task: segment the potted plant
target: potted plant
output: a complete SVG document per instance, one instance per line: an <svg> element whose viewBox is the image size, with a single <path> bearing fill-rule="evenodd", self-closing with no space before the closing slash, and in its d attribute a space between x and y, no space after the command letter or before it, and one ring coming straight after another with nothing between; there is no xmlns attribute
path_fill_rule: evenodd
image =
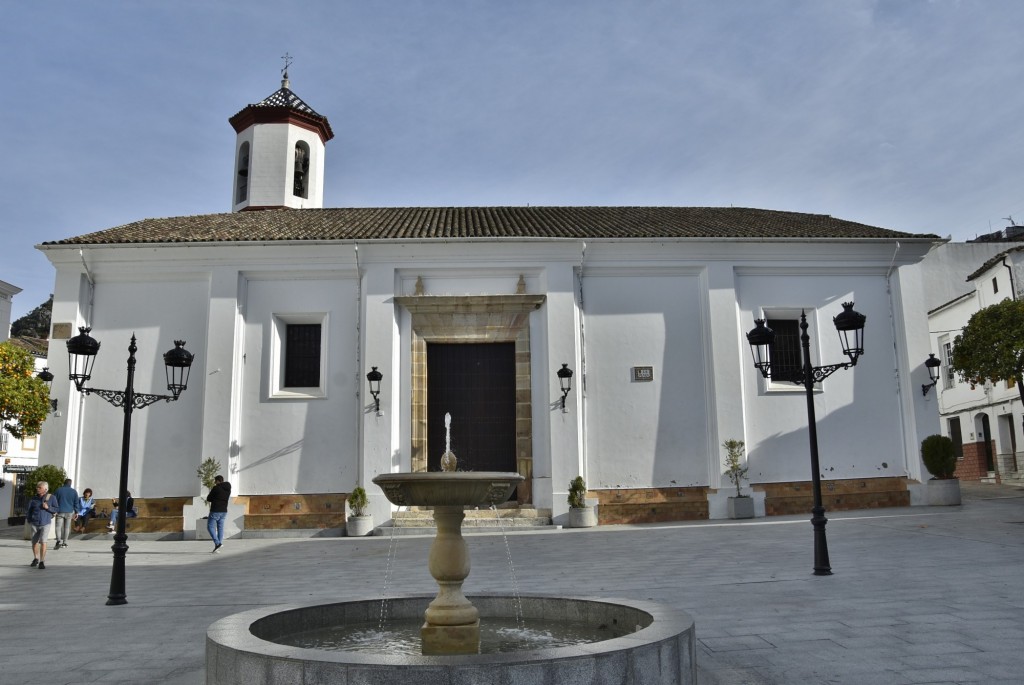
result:
<svg viewBox="0 0 1024 685"><path fill-rule="evenodd" d="M945 506L961 504L960 482L955 476L956 464L956 458L953 444L951 438L937 434L926 437L921 443L921 454L925 467L933 477L927 484L927 501L929 505L936 505Z"/></svg>
<svg viewBox="0 0 1024 685"><path fill-rule="evenodd" d="M742 494L742 481L746 479L748 468L742 461L745 449L744 441L728 439L722 445L726 451L726 469L724 474L736 487L736 497L728 497L728 514L731 519L754 518L754 502L752 496Z"/></svg>
<svg viewBox="0 0 1024 685"><path fill-rule="evenodd" d="M346 535L351 536L363 536L372 535L374 527L372 514L364 513L369 504L367 494L364 488L360 486L356 486L347 498L347 502L350 512L346 519Z"/></svg>
<svg viewBox="0 0 1024 685"><path fill-rule="evenodd" d="M593 527L597 525L597 517L594 507L587 504L586 497L587 490L585 482L581 475L570 481L568 494L569 512L569 526L574 528Z"/></svg>

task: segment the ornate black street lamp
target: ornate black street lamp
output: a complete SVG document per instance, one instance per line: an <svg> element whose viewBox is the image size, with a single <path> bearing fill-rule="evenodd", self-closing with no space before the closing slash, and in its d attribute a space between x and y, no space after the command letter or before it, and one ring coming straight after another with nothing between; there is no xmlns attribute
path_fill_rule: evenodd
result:
<svg viewBox="0 0 1024 685"><path fill-rule="evenodd" d="M80 334L66 341L69 358L69 376L80 393L98 395L116 407L123 407L124 412L117 521L113 547L114 559L107 605L126 604L125 581L125 559L128 548L125 530L131 418L134 409L142 409L158 401L175 401L186 388L193 355L184 348L185 341L175 341L175 347L163 355L166 369L167 388L171 395L160 395L136 393L134 389L136 338L132 335L128 351L126 389L121 391L85 387L85 382L90 380L92 368L100 346L99 342L88 335L92 328L80 327Z"/></svg>
<svg viewBox="0 0 1024 685"><path fill-rule="evenodd" d="M812 366L811 362L807 318L802 310L800 320L802 355L802 369L778 369L774 375L777 380L801 384L805 387L807 410L812 474L813 505L811 522L814 530L814 575L828 575L832 573L828 554L825 528L827 521L822 501L815 411L813 397L814 386L838 370L854 367L864 351L863 333L866 317L853 309L853 301L842 305L844 310L833 319L841 340L844 354L851 358L849 362L818 367ZM775 335L773 331L765 325L765 319L756 319L754 328L747 335L755 365L765 379L772 377L771 358Z"/></svg>

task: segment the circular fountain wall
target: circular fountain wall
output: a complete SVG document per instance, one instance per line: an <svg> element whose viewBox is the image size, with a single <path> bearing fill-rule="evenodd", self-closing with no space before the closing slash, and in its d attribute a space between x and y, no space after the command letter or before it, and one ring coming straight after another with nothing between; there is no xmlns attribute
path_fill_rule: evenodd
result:
<svg viewBox="0 0 1024 685"><path fill-rule="evenodd" d="M217 621L207 630L207 685L268 685L272 683L372 683L379 685L438 683L457 685L476 683L515 683L521 685L560 683L586 684L677 685L696 683L694 621L684 612L646 601L525 595L520 598L523 619L571 620L633 632L606 640L574 646L490 654L430 656L381 655L291 647L274 640L303 631L376 620L381 611L381 599L325 604L269 607L236 614ZM476 595L471 598L483 622L489 617L516 617L516 598L508 596ZM397 619L420 617L430 596L388 598L388 615Z"/></svg>

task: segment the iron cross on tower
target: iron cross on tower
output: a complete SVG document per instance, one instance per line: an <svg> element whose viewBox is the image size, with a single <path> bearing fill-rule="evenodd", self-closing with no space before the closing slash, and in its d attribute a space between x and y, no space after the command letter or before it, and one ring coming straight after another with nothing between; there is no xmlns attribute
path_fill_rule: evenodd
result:
<svg viewBox="0 0 1024 685"><path fill-rule="evenodd" d="M282 70L282 74L285 79L289 78L288 77L288 69L293 61L293 59L287 51L281 58L284 62L284 67Z"/></svg>

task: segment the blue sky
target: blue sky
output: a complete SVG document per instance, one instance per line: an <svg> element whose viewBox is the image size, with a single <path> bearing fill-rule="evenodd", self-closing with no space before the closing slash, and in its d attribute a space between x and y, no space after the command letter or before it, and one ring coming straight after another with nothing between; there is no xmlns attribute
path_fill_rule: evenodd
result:
<svg viewBox="0 0 1024 685"><path fill-rule="evenodd" d="M278 89L284 52L292 54L291 88L330 121L336 135L328 147L324 206L483 205L631 205L744 206L822 213L887 228L967 239L1002 228L1008 215L1024 223L1024 36L1024 3L1011 0L336 0L216 2L180 0L162 3L118 0L42 3L5 1L0 29L0 60L4 95L0 112L0 279L25 289L14 300L15 319L43 301L53 289L53 269L33 245L147 218L230 211L234 135L227 118Z"/></svg>

